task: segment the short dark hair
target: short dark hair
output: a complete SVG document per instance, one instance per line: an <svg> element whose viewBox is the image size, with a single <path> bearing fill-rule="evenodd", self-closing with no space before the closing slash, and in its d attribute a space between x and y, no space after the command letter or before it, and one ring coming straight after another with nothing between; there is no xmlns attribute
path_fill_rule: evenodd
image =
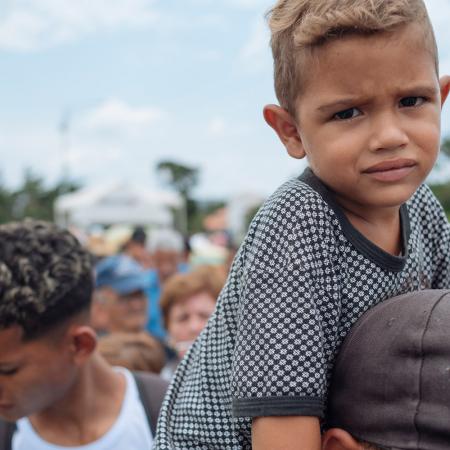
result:
<svg viewBox="0 0 450 450"><path fill-rule="evenodd" d="M47 222L28 219L21 222L16 222L0 225L0 330L15 325L22 327L25 340L33 339L44 334L71 317L89 308L93 289L93 275L90 255L70 232Z"/></svg>
<svg viewBox="0 0 450 450"><path fill-rule="evenodd" d="M145 246L146 243L147 237L147 234L142 226L138 226L136 227L135 227L129 240Z"/></svg>

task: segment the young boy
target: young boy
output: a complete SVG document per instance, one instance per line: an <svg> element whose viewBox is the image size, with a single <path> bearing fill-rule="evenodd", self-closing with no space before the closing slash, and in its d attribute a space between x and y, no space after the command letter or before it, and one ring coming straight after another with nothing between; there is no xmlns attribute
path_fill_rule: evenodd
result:
<svg viewBox="0 0 450 450"><path fill-rule="evenodd" d="M88 321L93 283L93 273L89 255L71 234L48 223L28 220L23 223L0 224L0 450L62 450L66 449L91 450L139 450L151 447L160 403L166 386L162 380L151 374L133 374L126 369L110 367L96 350L96 336Z"/></svg>
<svg viewBox="0 0 450 450"><path fill-rule="evenodd" d="M265 119L276 132L292 158L307 158L309 167L302 176L281 186L259 211L234 262L227 283L218 300L216 310L205 329L180 365L163 405L156 442L156 449L193 449L318 450L320 446L320 420L325 414L329 379L335 356L351 325L369 308L395 295L420 289L450 287L450 230L444 212L428 188L422 184L436 160L440 142L440 111L450 87L450 77L438 78L436 44L423 0L279 0L271 12L270 21L275 68L275 87L281 106L269 105L264 110Z"/></svg>

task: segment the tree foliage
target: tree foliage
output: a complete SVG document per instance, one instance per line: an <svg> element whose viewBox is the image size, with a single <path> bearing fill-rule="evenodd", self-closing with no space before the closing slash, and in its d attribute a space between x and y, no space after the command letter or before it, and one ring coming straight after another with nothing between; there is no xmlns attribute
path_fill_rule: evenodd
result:
<svg viewBox="0 0 450 450"><path fill-rule="evenodd" d="M165 182L186 199L190 198L191 191L198 184L199 178L199 169L194 167L190 167L174 161L166 160L158 162L157 166L157 170L160 176Z"/></svg>
<svg viewBox="0 0 450 450"><path fill-rule="evenodd" d="M445 155L445 156L450 158L450 137L449 137L445 139L441 145L441 154Z"/></svg>
<svg viewBox="0 0 450 450"><path fill-rule="evenodd" d="M63 180L50 187L46 187L43 178L37 175L28 169L24 175L24 179L17 189L8 189L0 178L0 224L14 220L20 220L26 217L30 217L43 220L53 221L54 217L54 203L57 197L61 195L78 189L80 185L73 181Z"/></svg>
<svg viewBox="0 0 450 450"><path fill-rule="evenodd" d="M198 206L196 201L192 197L192 190L197 186L199 179L199 169L195 167L190 167L175 161L167 160L163 160L158 163L156 167L157 172L163 181L182 196L186 204L187 226L189 232L193 232L194 226L198 212Z"/></svg>
<svg viewBox="0 0 450 450"><path fill-rule="evenodd" d="M431 189L439 200L443 207L446 212L447 216L450 216L450 180L442 183L437 183L430 185ZM445 138L441 145L441 159L440 164L450 164L450 138Z"/></svg>

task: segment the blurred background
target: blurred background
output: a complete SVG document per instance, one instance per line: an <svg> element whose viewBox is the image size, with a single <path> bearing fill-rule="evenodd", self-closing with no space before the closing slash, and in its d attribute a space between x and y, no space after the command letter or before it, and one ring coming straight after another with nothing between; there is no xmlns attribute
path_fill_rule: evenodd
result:
<svg viewBox="0 0 450 450"><path fill-rule="evenodd" d="M201 331L212 313L234 256L252 218L264 199L286 180L303 172L306 162L291 159L261 116L264 104L275 102L268 30L263 16L274 0L0 0L0 223L30 217L53 221L70 229L91 252L95 265L96 283L90 319L100 339L99 350L111 364L155 372L169 380L184 354ZM429 181L450 216L450 107L444 107L442 153ZM426 0L439 44L441 73L450 74L450 0Z"/></svg>
<svg viewBox="0 0 450 450"><path fill-rule="evenodd" d="M252 216L265 197L287 179L300 173L306 163L289 158L273 133L262 119L262 106L275 101L272 83L272 63L264 15L273 0L2 0L0 14L0 223L29 216L50 220L72 227L94 252L102 256L116 252L129 238L136 226L142 226L146 232L163 228L175 229L183 236L194 236L194 245L200 248L198 258L208 262L225 259L226 255L221 249L238 245ZM441 73L450 73L450 0L426 0L440 49ZM442 155L429 181L450 213L450 107L444 108Z"/></svg>

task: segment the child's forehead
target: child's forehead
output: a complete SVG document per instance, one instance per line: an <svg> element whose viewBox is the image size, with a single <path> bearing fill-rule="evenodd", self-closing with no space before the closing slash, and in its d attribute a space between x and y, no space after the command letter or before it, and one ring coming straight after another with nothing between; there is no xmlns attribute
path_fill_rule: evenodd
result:
<svg viewBox="0 0 450 450"><path fill-rule="evenodd" d="M301 79L301 95L306 92L311 93L311 89L319 88L323 90L333 86L347 87L351 90L377 89L377 78L387 79L392 86L406 84L423 84L430 81L430 74L433 78L433 82L437 82L436 63L435 55L430 45L425 41L423 31L418 24L410 24L398 30L376 34L368 36L350 35L337 39L332 40L305 53L302 57L300 69L303 73Z"/></svg>

